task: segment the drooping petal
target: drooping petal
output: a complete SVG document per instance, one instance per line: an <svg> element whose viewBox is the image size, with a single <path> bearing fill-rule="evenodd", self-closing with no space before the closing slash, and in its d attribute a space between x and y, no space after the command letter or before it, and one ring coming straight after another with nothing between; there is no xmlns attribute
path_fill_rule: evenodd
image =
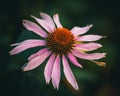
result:
<svg viewBox="0 0 120 96"><path fill-rule="evenodd" d="M17 45L19 46L17 46L9 52L11 54L9 55L14 55L19 53L29 48L31 48L41 46L45 46L46 44L47 43L43 40L31 39L27 40L26 40L20 43L14 44L12 45ZM18 44L19 44L20 45L18 45Z"/></svg>
<svg viewBox="0 0 120 96"><path fill-rule="evenodd" d="M58 13L57 15L56 13L53 17L53 19L57 27L58 28L62 28L63 27L61 23L60 22Z"/></svg>
<svg viewBox="0 0 120 96"><path fill-rule="evenodd" d="M58 55L55 60L53 67L52 74L52 83L55 90L55 88L59 89L60 75L61 74L60 71L60 59L59 55Z"/></svg>
<svg viewBox="0 0 120 96"><path fill-rule="evenodd" d="M45 79L47 84L49 84L51 77L53 66L55 58L55 56L56 55L52 54L49 59L45 67L44 72Z"/></svg>
<svg viewBox="0 0 120 96"><path fill-rule="evenodd" d="M77 57L82 59L91 60L95 60L100 59L105 57L106 53L93 53L89 54L81 52L78 50L72 50L72 54Z"/></svg>
<svg viewBox="0 0 120 96"><path fill-rule="evenodd" d="M30 16L35 19L47 32L51 33L52 32L52 28L51 27L45 20L41 19L38 18L32 15Z"/></svg>
<svg viewBox="0 0 120 96"><path fill-rule="evenodd" d="M69 54L67 55L70 61L75 65L82 68L82 65L78 63L77 59L75 58L76 57L71 54L71 53L67 53Z"/></svg>
<svg viewBox="0 0 120 96"><path fill-rule="evenodd" d="M53 32L55 28L55 25L52 19L48 14L44 13L41 12L40 14L43 19L48 23L52 30Z"/></svg>
<svg viewBox="0 0 120 96"><path fill-rule="evenodd" d="M93 61L93 60L91 61L95 63L99 66L105 67L106 65L106 63L105 62Z"/></svg>
<svg viewBox="0 0 120 96"><path fill-rule="evenodd" d="M43 48L45 49L42 49L35 53L29 56L28 59L29 61L38 56L44 54L47 50L48 52L48 48Z"/></svg>
<svg viewBox="0 0 120 96"><path fill-rule="evenodd" d="M83 35L85 36L81 36L76 39L76 41L96 41L102 38L104 36L96 35Z"/></svg>
<svg viewBox="0 0 120 96"><path fill-rule="evenodd" d="M28 20L23 20L23 24L25 28L33 32L34 32L42 37L47 37L47 35L45 31L41 29L38 25Z"/></svg>
<svg viewBox="0 0 120 96"><path fill-rule="evenodd" d="M45 60L51 53L48 51L46 52L42 55L40 55L34 58L30 61L29 61L27 65L22 68L24 71L32 70L33 69L37 67L42 64Z"/></svg>
<svg viewBox="0 0 120 96"><path fill-rule="evenodd" d="M102 47L102 45L98 43L82 43L80 44L76 44L75 47L77 49L85 51L92 51L97 49L101 47Z"/></svg>
<svg viewBox="0 0 120 96"><path fill-rule="evenodd" d="M71 30L72 33L76 36L81 35L87 32L93 25L91 25L93 24L89 25L85 27L75 27L72 29Z"/></svg>
<svg viewBox="0 0 120 96"><path fill-rule="evenodd" d="M73 87L74 88L76 89L74 90L79 90L79 88L76 80L74 76L70 67L66 58L65 57L64 55L62 58L63 65L63 69L65 76L68 81Z"/></svg>

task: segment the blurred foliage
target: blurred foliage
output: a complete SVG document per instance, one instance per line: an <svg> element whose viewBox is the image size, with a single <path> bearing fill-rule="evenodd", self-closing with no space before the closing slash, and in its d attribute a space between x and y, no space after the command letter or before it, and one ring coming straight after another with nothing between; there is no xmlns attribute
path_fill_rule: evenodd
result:
<svg viewBox="0 0 120 96"><path fill-rule="evenodd" d="M119 39L120 34L119 29L119 16L120 18L119 9L120 9L119 4L119 0L98 0L100 1L94 0L11 0L0 0L0 32L0 58L1 56L0 63L0 96L67 96L65 95L72 96L120 96L119 92L120 86L120 82L119 57L120 52L119 49L120 48L119 44L120 38ZM8 52L12 49L9 45L13 43L22 41L29 38L39 38L37 35L30 31L26 31L22 24L22 19L28 19L34 21L30 16L31 14L39 17L39 12L44 12L49 14L52 16L57 12L60 16L60 20L63 25L67 28L71 29L75 26L80 26L82 27L88 24L92 24L94 25L88 33L91 34L99 34L107 37L107 38L100 40L99 43L103 44L103 48L96 51L103 52L107 52L107 57L101 60L106 62L106 67L100 67L89 61L79 59L78 61L83 65L83 69L79 69L70 63L71 68L77 80L80 87L80 91L75 91L66 80L63 71L62 74L59 91L53 89L52 84L46 85L43 74L44 68L46 61L39 67L34 70L27 72L22 72L21 68L27 61L27 57L31 54L39 50L38 48L26 50L26 51L14 56L9 56ZM62 71L62 65L60 70Z"/></svg>

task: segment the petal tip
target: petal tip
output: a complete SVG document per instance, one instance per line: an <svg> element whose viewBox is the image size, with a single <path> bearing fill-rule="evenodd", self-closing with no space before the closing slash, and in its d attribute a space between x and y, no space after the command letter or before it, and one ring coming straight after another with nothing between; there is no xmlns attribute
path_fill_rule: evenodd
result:
<svg viewBox="0 0 120 96"><path fill-rule="evenodd" d="M11 51L7 52L10 54L8 55L12 55Z"/></svg>
<svg viewBox="0 0 120 96"><path fill-rule="evenodd" d="M52 16L58 18L59 18L59 17L58 13L57 13Z"/></svg>
<svg viewBox="0 0 120 96"><path fill-rule="evenodd" d="M22 20L22 23L25 24L27 24L25 23L29 20Z"/></svg>
<svg viewBox="0 0 120 96"><path fill-rule="evenodd" d="M27 66L27 65L26 63L21 69L25 72L26 71L32 70Z"/></svg>
<svg viewBox="0 0 120 96"><path fill-rule="evenodd" d="M103 38L107 38L107 35L103 36L101 37Z"/></svg>
<svg viewBox="0 0 120 96"><path fill-rule="evenodd" d="M40 12L40 15L45 14L44 12Z"/></svg>
<svg viewBox="0 0 120 96"><path fill-rule="evenodd" d="M42 12L40 12L40 16L43 17L41 16L48 15L46 13Z"/></svg>
<svg viewBox="0 0 120 96"><path fill-rule="evenodd" d="M83 66L81 65L78 67L83 68Z"/></svg>
<svg viewBox="0 0 120 96"><path fill-rule="evenodd" d="M99 66L106 67L106 63L105 62L93 61L91 61L95 63Z"/></svg>
<svg viewBox="0 0 120 96"><path fill-rule="evenodd" d="M106 57L107 53L103 53L104 57Z"/></svg>
<svg viewBox="0 0 120 96"><path fill-rule="evenodd" d="M24 72L29 70L27 66L28 63L26 63L21 67L23 68L21 68Z"/></svg>
<svg viewBox="0 0 120 96"><path fill-rule="evenodd" d="M50 81L46 80L46 84L49 84Z"/></svg>
<svg viewBox="0 0 120 96"><path fill-rule="evenodd" d="M35 19L36 17L32 15L29 16Z"/></svg>
<svg viewBox="0 0 120 96"><path fill-rule="evenodd" d="M22 69L24 72L30 70L28 68L23 66Z"/></svg>
<svg viewBox="0 0 120 96"><path fill-rule="evenodd" d="M58 13L55 13L57 14L53 14L56 16L58 16Z"/></svg>
<svg viewBox="0 0 120 96"><path fill-rule="evenodd" d="M100 44L99 43L98 48L104 47Z"/></svg>
<svg viewBox="0 0 120 96"><path fill-rule="evenodd" d="M74 89L78 91L79 89L78 85L76 85Z"/></svg>
<svg viewBox="0 0 120 96"><path fill-rule="evenodd" d="M93 27L93 24L91 24L87 26L91 27L89 28Z"/></svg>
<svg viewBox="0 0 120 96"><path fill-rule="evenodd" d="M15 54L12 49L11 51L7 52L11 55L15 55Z"/></svg>

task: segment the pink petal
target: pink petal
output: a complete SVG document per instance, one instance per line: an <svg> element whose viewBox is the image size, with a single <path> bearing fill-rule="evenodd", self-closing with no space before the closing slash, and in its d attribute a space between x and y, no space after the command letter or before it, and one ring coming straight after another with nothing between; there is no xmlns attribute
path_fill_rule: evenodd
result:
<svg viewBox="0 0 120 96"><path fill-rule="evenodd" d="M19 53L25 50L30 48L33 48L33 47L44 46L46 45L46 42L44 40L30 39L30 40L26 40L22 42L21 43L13 44L13 45L18 45L18 46L13 49L9 52L10 53L10 55L14 55ZM19 44L19 45L18 45Z"/></svg>
<svg viewBox="0 0 120 96"><path fill-rule="evenodd" d="M58 55L55 60L53 67L52 74L52 83L55 90L55 88L59 89L60 77L60 59L59 55Z"/></svg>
<svg viewBox="0 0 120 96"><path fill-rule="evenodd" d="M25 71L31 70L37 67L42 64L45 60L51 53L47 51L48 52L46 52L42 55L40 55L36 57L29 62L28 63L27 65L23 66L22 70L23 69Z"/></svg>
<svg viewBox="0 0 120 96"><path fill-rule="evenodd" d="M96 41L102 38L104 36L96 35L83 35L85 36L81 36L76 39L76 41Z"/></svg>
<svg viewBox="0 0 120 96"><path fill-rule="evenodd" d="M43 19L48 23L52 30L53 32L55 28L55 25L52 19L48 14L44 13L41 12L40 14Z"/></svg>
<svg viewBox="0 0 120 96"><path fill-rule="evenodd" d="M49 84L51 77L53 65L55 58L55 56L56 55L52 54L49 59L45 67L44 72L45 79L47 84Z"/></svg>
<svg viewBox="0 0 120 96"><path fill-rule="evenodd" d="M76 49L87 51L92 51L101 47L102 47L102 45L98 43L85 43L87 44L82 43L81 44L77 44L75 45Z"/></svg>
<svg viewBox="0 0 120 96"><path fill-rule="evenodd" d="M78 50L73 50L72 53L73 55L79 58L89 60L95 60L100 59L104 57L105 57L106 53L96 53L88 54L81 52Z"/></svg>
<svg viewBox="0 0 120 96"><path fill-rule="evenodd" d="M72 33L76 36L81 35L87 32L93 25L91 25L93 24L89 25L85 27L75 27L72 29L71 30Z"/></svg>
<svg viewBox="0 0 120 96"><path fill-rule="evenodd" d="M60 22L58 13L57 15L56 13L53 17L55 23L57 27L58 28L62 28L63 27L61 23Z"/></svg>
<svg viewBox="0 0 120 96"><path fill-rule="evenodd" d="M77 59L70 53L67 54L69 55L67 55L70 61L75 65L82 68L82 65L78 63Z"/></svg>
<svg viewBox="0 0 120 96"><path fill-rule="evenodd" d="M42 37L47 37L47 35L45 31L41 29L38 25L32 22L27 20L23 20L23 24L25 28L29 30L34 32Z"/></svg>
<svg viewBox="0 0 120 96"><path fill-rule="evenodd" d="M38 56L44 54L47 50L48 52L48 48L43 48L45 49L42 49L39 51L35 53L28 57L28 59L29 61Z"/></svg>
<svg viewBox="0 0 120 96"><path fill-rule="evenodd" d="M73 87L74 88L76 89L74 90L79 90L79 88L76 80L74 76L70 67L66 58L65 57L65 56L62 57L63 65L63 69L65 76L68 81Z"/></svg>
<svg viewBox="0 0 120 96"><path fill-rule="evenodd" d="M31 15L31 17L35 19L47 32L51 33L52 31L52 29L48 23L44 20L43 20Z"/></svg>

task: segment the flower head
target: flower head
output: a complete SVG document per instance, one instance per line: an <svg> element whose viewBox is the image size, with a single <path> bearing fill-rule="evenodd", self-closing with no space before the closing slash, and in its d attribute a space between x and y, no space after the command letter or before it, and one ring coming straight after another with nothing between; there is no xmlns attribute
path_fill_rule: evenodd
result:
<svg viewBox="0 0 120 96"><path fill-rule="evenodd" d="M88 54L85 52L95 50L101 47L102 47L102 45L94 42L102 38L102 36L98 35L82 35L85 34L92 26L93 25L89 25L85 27L75 27L70 30L67 30L69 29L63 27L59 20L59 18L58 14L55 14L52 19L48 14L44 13L40 13L42 19L38 18L34 16L30 16L33 18L39 23L37 24L28 20L23 20L23 24L25 28L37 34L43 38L42 40L34 39L25 40L25 41L18 43L13 44L10 46L17 46L9 52L11 53L9 54L13 55L17 54L27 49L40 46L44 46L44 48L35 53L28 57L28 63L26 64L22 67L24 71L32 70L40 65L48 58L49 58L45 67L44 72L45 79L47 84L49 84L50 80L52 80L53 87L58 89L59 88L60 78L61 73L60 70L60 63L64 64L63 65L63 69L65 76L68 81L73 87L74 89L78 90L79 88L76 80L69 65L68 60L72 62L75 66L82 68L82 66L77 60L77 58L86 59L84 60L89 60L101 66L104 66L105 64L106 63L102 62L95 61L104 57L105 57L106 53L92 53ZM63 60L62 61L62 62L59 61Z"/></svg>

